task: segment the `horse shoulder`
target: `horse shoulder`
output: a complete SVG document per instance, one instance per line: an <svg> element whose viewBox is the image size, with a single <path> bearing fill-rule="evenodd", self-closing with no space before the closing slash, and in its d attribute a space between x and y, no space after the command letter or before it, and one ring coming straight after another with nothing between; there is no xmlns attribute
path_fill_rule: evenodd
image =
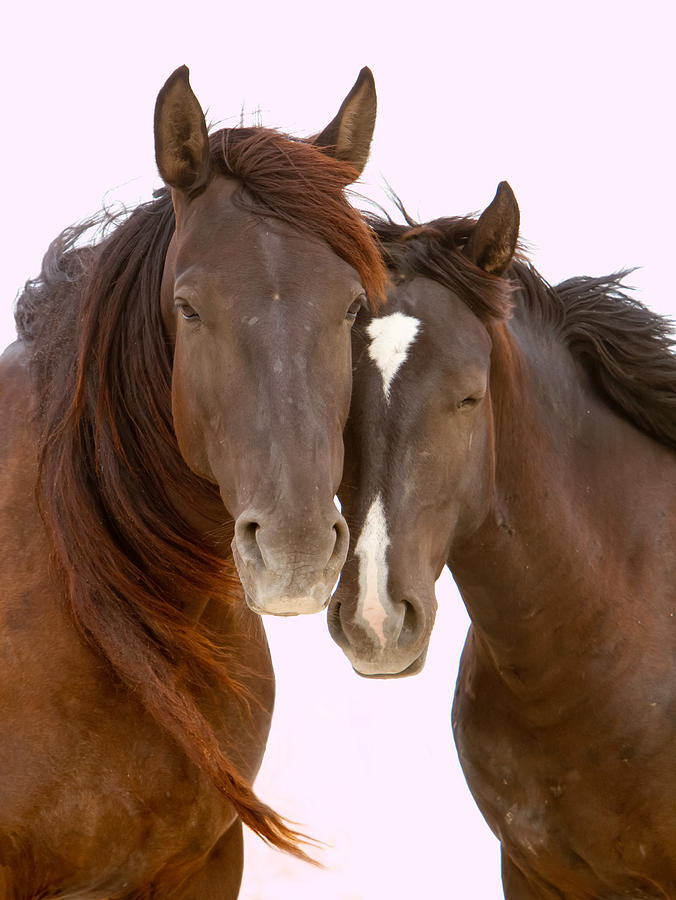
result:
<svg viewBox="0 0 676 900"><path fill-rule="evenodd" d="M23 571L22 561L29 556L46 551L46 543L34 497L37 468L37 429L33 416L35 405L35 394L29 370L28 353L22 341L15 341L0 357L0 458L2 462L0 469L0 570L5 591L11 591L15 578L21 578L23 585L30 572Z"/></svg>
<svg viewBox="0 0 676 900"><path fill-rule="evenodd" d="M108 879L117 892L124 882L147 884L172 854L186 854L186 866L230 826L235 811L112 675L102 658L82 639L67 613L63 586L50 565L50 546L35 501L37 428L32 411L36 408L26 349L20 341L10 346L0 358L0 857L8 856L5 871L0 863L0 896L15 877L24 889L39 896L44 884L58 877L50 868L57 863L43 850L48 847L77 867L82 877ZM147 832L156 836L157 850L134 861L134 848L141 845ZM186 835L197 840L198 853L185 853ZM118 838L113 851L109 838Z"/></svg>
<svg viewBox="0 0 676 900"><path fill-rule="evenodd" d="M11 728L12 720L16 726L28 709L35 710L40 697L49 696L69 671L67 660L82 657L81 643L62 608L63 589L53 575L50 563L50 544L41 520L36 501L38 427L35 419L36 397L29 362L29 353L22 341L16 341L0 357L0 451L2 462L0 469L0 648L0 700L4 712L3 723Z"/></svg>

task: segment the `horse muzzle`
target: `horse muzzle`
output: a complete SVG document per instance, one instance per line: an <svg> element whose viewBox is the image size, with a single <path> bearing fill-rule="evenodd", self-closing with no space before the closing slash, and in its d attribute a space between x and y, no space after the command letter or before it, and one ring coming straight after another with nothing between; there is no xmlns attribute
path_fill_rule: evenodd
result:
<svg viewBox="0 0 676 900"><path fill-rule="evenodd" d="M245 592L248 606L256 613L284 616L316 613L325 608L329 601L347 554L348 542L348 528L342 516L334 508L331 520L321 526L306 521L298 528L291 523L281 524L265 522L262 516L242 515L236 520L234 540L232 544L233 554Z"/></svg>
<svg viewBox="0 0 676 900"><path fill-rule="evenodd" d="M350 598L348 587L341 582L329 609L328 626L332 638L341 648L357 673L365 677L390 678L417 674L424 666L436 608L436 602L432 593L431 602L424 603L415 598L403 599L395 603L388 597L379 616L373 607L365 615L365 604L360 601L355 606L354 597Z"/></svg>

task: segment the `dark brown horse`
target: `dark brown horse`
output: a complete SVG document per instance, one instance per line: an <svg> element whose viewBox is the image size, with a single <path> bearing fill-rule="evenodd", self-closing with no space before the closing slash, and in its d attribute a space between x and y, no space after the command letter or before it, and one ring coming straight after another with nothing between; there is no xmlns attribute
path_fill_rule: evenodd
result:
<svg viewBox="0 0 676 900"><path fill-rule="evenodd" d="M351 533L351 554L329 612L330 630L358 672L376 677L410 674L421 668L435 615L434 583L446 563L450 567L471 618L453 706L453 728L462 768L475 799L501 844L505 896L507 900L676 897L676 363L666 322L626 295L618 277L572 279L553 289L516 253L519 215L514 195L504 182L480 219L443 219L421 226L376 222L395 282L381 317L360 316L353 337L356 357L352 407L346 435L346 470L340 496Z"/></svg>
<svg viewBox="0 0 676 900"><path fill-rule="evenodd" d="M240 571L253 605L276 612L307 611L325 603L346 551L347 531L332 502L342 470L342 430L350 402L350 324L366 290L378 294L385 272L369 231L343 194L366 160L375 114L373 77L364 69L333 122L313 140L300 141L261 128L218 131L210 137L184 67L173 74L157 98L155 127L158 168L169 188L109 228L96 245L82 244L89 223L67 231L49 248L40 277L27 285L16 310L19 339L0 360L0 585L0 899L42 898L236 898L242 870L242 821L275 846L300 854L297 834L251 792L269 730L275 682L260 618L247 608L229 550L233 535Z"/></svg>

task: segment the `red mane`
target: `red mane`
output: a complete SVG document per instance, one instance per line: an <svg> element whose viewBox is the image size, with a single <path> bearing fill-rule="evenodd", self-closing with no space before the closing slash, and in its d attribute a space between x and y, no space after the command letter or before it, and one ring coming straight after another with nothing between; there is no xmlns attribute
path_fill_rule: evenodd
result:
<svg viewBox="0 0 676 900"><path fill-rule="evenodd" d="M272 130L260 128L222 129L211 136L211 155L222 175L238 177L258 208L324 241L342 258L356 269L373 306L384 298L387 273L381 258L374 233L347 200L343 187L355 180L357 173L349 164L329 156L310 143L302 141L290 141L288 137Z"/></svg>

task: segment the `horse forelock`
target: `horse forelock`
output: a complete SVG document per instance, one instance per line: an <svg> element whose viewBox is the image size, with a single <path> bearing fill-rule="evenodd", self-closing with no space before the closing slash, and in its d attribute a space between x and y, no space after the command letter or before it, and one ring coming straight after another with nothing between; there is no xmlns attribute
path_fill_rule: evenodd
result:
<svg viewBox="0 0 676 900"><path fill-rule="evenodd" d="M338 256L355 268L374 308L384 297L387 273L379 251L375 234L347 199L345 186L355 180L357 173L352 166L329 155L307 141L299 140L270 129L258 127L223 129L210 135L212 161L221 174L239 179L250 196L265 214L270 214L326 242ZM238 202L246 202L240 193Z"/></svg>
<svg viewBox="0 0 676 900"><path fill-rule="evenodd" d="M364 216L379 238L386 263L391 270L402 270L434 280L454 292L485 325L508 318L512 308L512 286L504 278L484 272L462 252L477 221L469 217L442 218L420 224L411 218L396 197L395 199L406 220L406 224L395 223L392 219L369 215Z"/></svg>

